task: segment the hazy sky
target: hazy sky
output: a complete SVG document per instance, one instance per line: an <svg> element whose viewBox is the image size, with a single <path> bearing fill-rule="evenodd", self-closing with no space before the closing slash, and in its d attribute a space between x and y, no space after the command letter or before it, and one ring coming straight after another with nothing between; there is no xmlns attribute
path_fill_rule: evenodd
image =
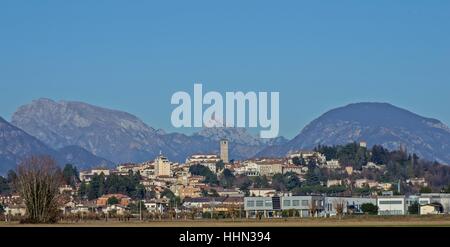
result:
<svg viewBox="0 0 450 247"><path fill-rule="evenodd" d="M167 1L163 4L146 1L22 1L0 1L0 116L9 119L17 107L37 98L45 97L57 100L75 100L126 111L136 115L153 127L174 131L170 123L170 114L174 107L170 103L171 94L180 90L192 92L194 82L203 82L205 91L279 91L281 109L280 134L293 137L309 122L331 108L362 101L375 101L388 102L425 116L437 118L450 125L450 1L284 1Z"/></svg>

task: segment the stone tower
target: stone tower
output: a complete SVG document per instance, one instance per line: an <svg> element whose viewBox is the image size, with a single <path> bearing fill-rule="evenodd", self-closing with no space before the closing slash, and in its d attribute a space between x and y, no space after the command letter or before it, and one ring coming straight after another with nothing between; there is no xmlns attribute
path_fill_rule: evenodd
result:
<svg viewBox="0 0 450 247"><path fill-rule="evenodd" d="M229 144L227 139L222 139L220 142L220 156L221 160L225 163L229 163L229 149L228 144Z"/></svg>

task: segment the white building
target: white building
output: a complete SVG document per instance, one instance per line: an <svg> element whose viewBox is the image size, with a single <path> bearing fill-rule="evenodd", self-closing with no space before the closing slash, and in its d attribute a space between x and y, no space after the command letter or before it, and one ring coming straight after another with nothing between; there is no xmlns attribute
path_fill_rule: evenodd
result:
<svg viewBox="0 0 450 247"><path fill-rule="evenodd" d="M383 165L378 165L372 162L368 162L365 166L361 167L364 169L370 169L381 170L385 169L385 166Z"/></svg>
<svg viewBox="0 0 450 247"><path fill-rule="evenodd" d="M325 168L332 169L339 169L341 167L340 164L339 160L335 160L334 159L327 161L321 165Z"/></svg>
<svg viewBox="0 0 450 247"><path fill-rule="evenodd" d="M139 164L136 164L129 163L125 164L122 164L117 166L116 169L119 173L128 174L131 170L133 173L137 173L141 168Z"/></svg>
<svg viewBox="0 0 450 247"><path fill-rule="evenodd" d="M216 163L220 161L220 157L218 155L214 154L195 154L186 159L186 164L191 164L212 163Z"/></svg>
<svg viewBox="0 0 450 247"><path fill-rule="evenodd" d="M27 211L25 206L23 205L9 205L4 208L4 215L19 216L25 216Z"/></svg>
<svg viewBox="0 0 450 247"><path fill-rule="evenodd" d="M186 164L191 165L199 164L205 166L209 168L212 172L217 173L217 167L216 165L221 159L218 155L214 154L195 154L186 159Z"/></svg>
<svg viewBox="0 0 450 247"><path fill-rule="evenodd" d="M346 214L351 213L355 214L359 214L363 213L361 208L363 204L367 204L369 203L375 205L377 204L377 200L375 198L353 197L325 197L325 213L329 216L333 216L337 215L337 207L342 206L343 213ZM337 205L340 204L342 205Z"/></svg>
<svg viewBox="0 0 450 247"><path fill-rule="evenodd" d="M103 173L103 175L108 176L110 175L110 170L106 168L93 168L93 169L85 171L81 171L79 172L79 176L81 181L90 182L93 176L95 175L99 175Z"/></svg>
<svg viewBox="0 0 450 247"><path fill-rule="evenodd" d="M242 167L241 169L246 176L260 176L259 169L258 170L258 165L254 162L245 162Z"/></svg>
<svg viewBox="0 0 450 247"><path fill-rule="evenodd" d="M288 172L292 172L297 174L300 175L305 175L308 171L308 167L306 166L288 165L284 165L282 168L282 173L284 174Z"/></svg>
<svg viewBox="0 0 450 247"><path fill-rule="evenodd" d="M276 174L281 174L283 171L283 160L275 159L263 159L259 160L252 160L246 161L243 163L245 174L248 176L272 176Z"/></svg>
<svg viewBox="0 0 450 247"><path fill-rule="evenodd" d="M381 215L405 215L406 213L406 203L405 196L389 196L385 197L381 196L377 198L378 214Z"/></svg>
<svg viewBox="0 0 450 247"><path fill-rule="evenodd" d="M326 157L325 155L318 152L312 151L299 151L291 153L288 155L289 161L292 165L292 159L295 158L302 158L306 163L307 164L312 160L316 161L317 164L322 164L326 163Z"/></svg>
<svg viewBox="0 0 450 247"><path fill-rule="evenodd" d="M426 178L413 178L406 180L406 183L413 185L413 186L426 187L428 186L428 184L425 179Z"/></svg>
<svg viewBox="0 0 450 247"><path fill-rule="evenodd" d="M254 188L249 190L249 194L252 196L259 197L270 197L276 194L276 190L275 189L267 188Z"/></svg>
<svg viewBox="0 0 450 247"><path fill-rule="evenodd" d="M164 210L164 204L159 202L155 200L151 200L153 201L144 202L145 208L150 212L157 212L162 213Z"/></svg>

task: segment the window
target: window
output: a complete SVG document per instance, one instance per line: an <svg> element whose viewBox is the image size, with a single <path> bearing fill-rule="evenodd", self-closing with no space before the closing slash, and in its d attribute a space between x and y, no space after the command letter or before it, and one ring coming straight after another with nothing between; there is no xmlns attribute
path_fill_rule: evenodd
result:
<svg viewBox="0 0 450 247"><path fill-rule="evenodd" d="M300 201L298 200L293 200L292 202L293 206L300 206Z"/></svg>
<svg viewBox="0 0 450 247"><path fill-rule="evenodd" d="M254 207L254 201L247 201L247 207Z"/></svg>
<svg viewBox="0 0 450 247"><path fill-rule="evenodd" d="M263 207L264 205L264 201L260 200L257 200L256 203L256 207Z"/></svg>
<svg viewBox="0 0 450 247"><path fill-rule="evenodd" d="M387 210L383 211L379 211L379 214L382 215L403 215L404 213L403 211L399 210Z"/></svg>
<svg viewBox="0 0 450 247"><path fill-rule="evenodd" d="M289 207L291 205L291 201L289 200L284 200L283 203L283 205Z"/></svg>
<svg viewBox="0 0 450 247"><path fill-rule="evenodd" d="M267 200L266 202L265 200L265 207L272 207L272 201Z"/></svg>
<svg viewBox="0 0 450 247"><path fill-rule="evenodd" d="M403 201L401 200L394 200L384 201L380 200L379 203L381 205L394 205L403 204Z"/></svg>
<svg viewBox="0 0 450 247"><path fill-rule="evenodd" d="M304 206L309 206L309 201L307 200L302 200L301 205Z"/></svg>

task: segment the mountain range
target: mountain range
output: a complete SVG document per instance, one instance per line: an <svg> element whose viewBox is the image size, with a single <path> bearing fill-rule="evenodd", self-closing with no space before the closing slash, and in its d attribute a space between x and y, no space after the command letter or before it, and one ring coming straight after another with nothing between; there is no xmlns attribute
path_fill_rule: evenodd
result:
<svg viewBox="0 0 450 247"><path fill-rule="evenodd" d="M98 157L102 157L115 163L134 162L140 162L152 159L161 152L170 159L181 162L188 156L195 153L219 153L219 139L226 138L230 140L230 153L234 159L240 159L252 157L265 148L275 143L280 144L288 141L282 137L269 140L258 138L252 135L244 128L206 128L196 133L189 135L178 133L167 133L162 130L157 130L149 126L135 116L125 112L95 106L81 102L63 101L58 102L48 99L39 99L19 107L12 117L11 124L19 128L38 139L51 148L60 149L68 146L75 147L80 147Z"/></svg>
<svg viewBox="0 0 450 247"><path fill-rule="evenodd" d="M433 161L437 161L446 164L450 164L450 128L438 120L430 118L423 117L411 112L392 105L387 103L356 103L331 110L314 120L304 128L298 135L285 144L266 148L257 155L270 156L275 156L284 155L294 150L305 149L311 149L319 145L336 145L362 141L367 142L368 146L381 145L389 149L399 149L401 145L407 148L408 152L415 153L420 157Z"/></svg>
<svg viewBox="0 0 450 247"><path fill-rule="evenodd" d="M440 121L424 117L386 103L357 103L334 109L327 112L307 125L292 141L281 137L268 140L259 138L251 134L244 128L205 128L191 135L179 133L167 133L163 130L150 127L137 117L126 112L108 109L80 102L66 101L57 102L49 99L39 99L19 107L12 117L11 124L0 117L0 173L12 168L25 156L33 154L51 154L61 163L71 163L83 168L94 166L128 162L139 162L152 159L161 152L172 160L182 162L190 155L196 153L219 153L219 139L226 138L230 140L230 158L235 159L258 157L282 156L294 150L311 149L320 144L325 145L344 144L355 141L365 141L370 145L380 144L390 149L395 149L402 145L424 158L450 164L450 129Z"/></svg>
<svg viewBox="0 0 450 247"><path fill-rule="evenodd" d="M9 123L4 119L0 117L0 174L5 174L8 170L13 169L24 159L32 155L51 155L59 164L69 163L77 164L79 168L86 168L93 164L105 166L111 166L113 163L105 159L96 156L78 146L69 146L59 149L53 149L41 141Z"/></svg>

